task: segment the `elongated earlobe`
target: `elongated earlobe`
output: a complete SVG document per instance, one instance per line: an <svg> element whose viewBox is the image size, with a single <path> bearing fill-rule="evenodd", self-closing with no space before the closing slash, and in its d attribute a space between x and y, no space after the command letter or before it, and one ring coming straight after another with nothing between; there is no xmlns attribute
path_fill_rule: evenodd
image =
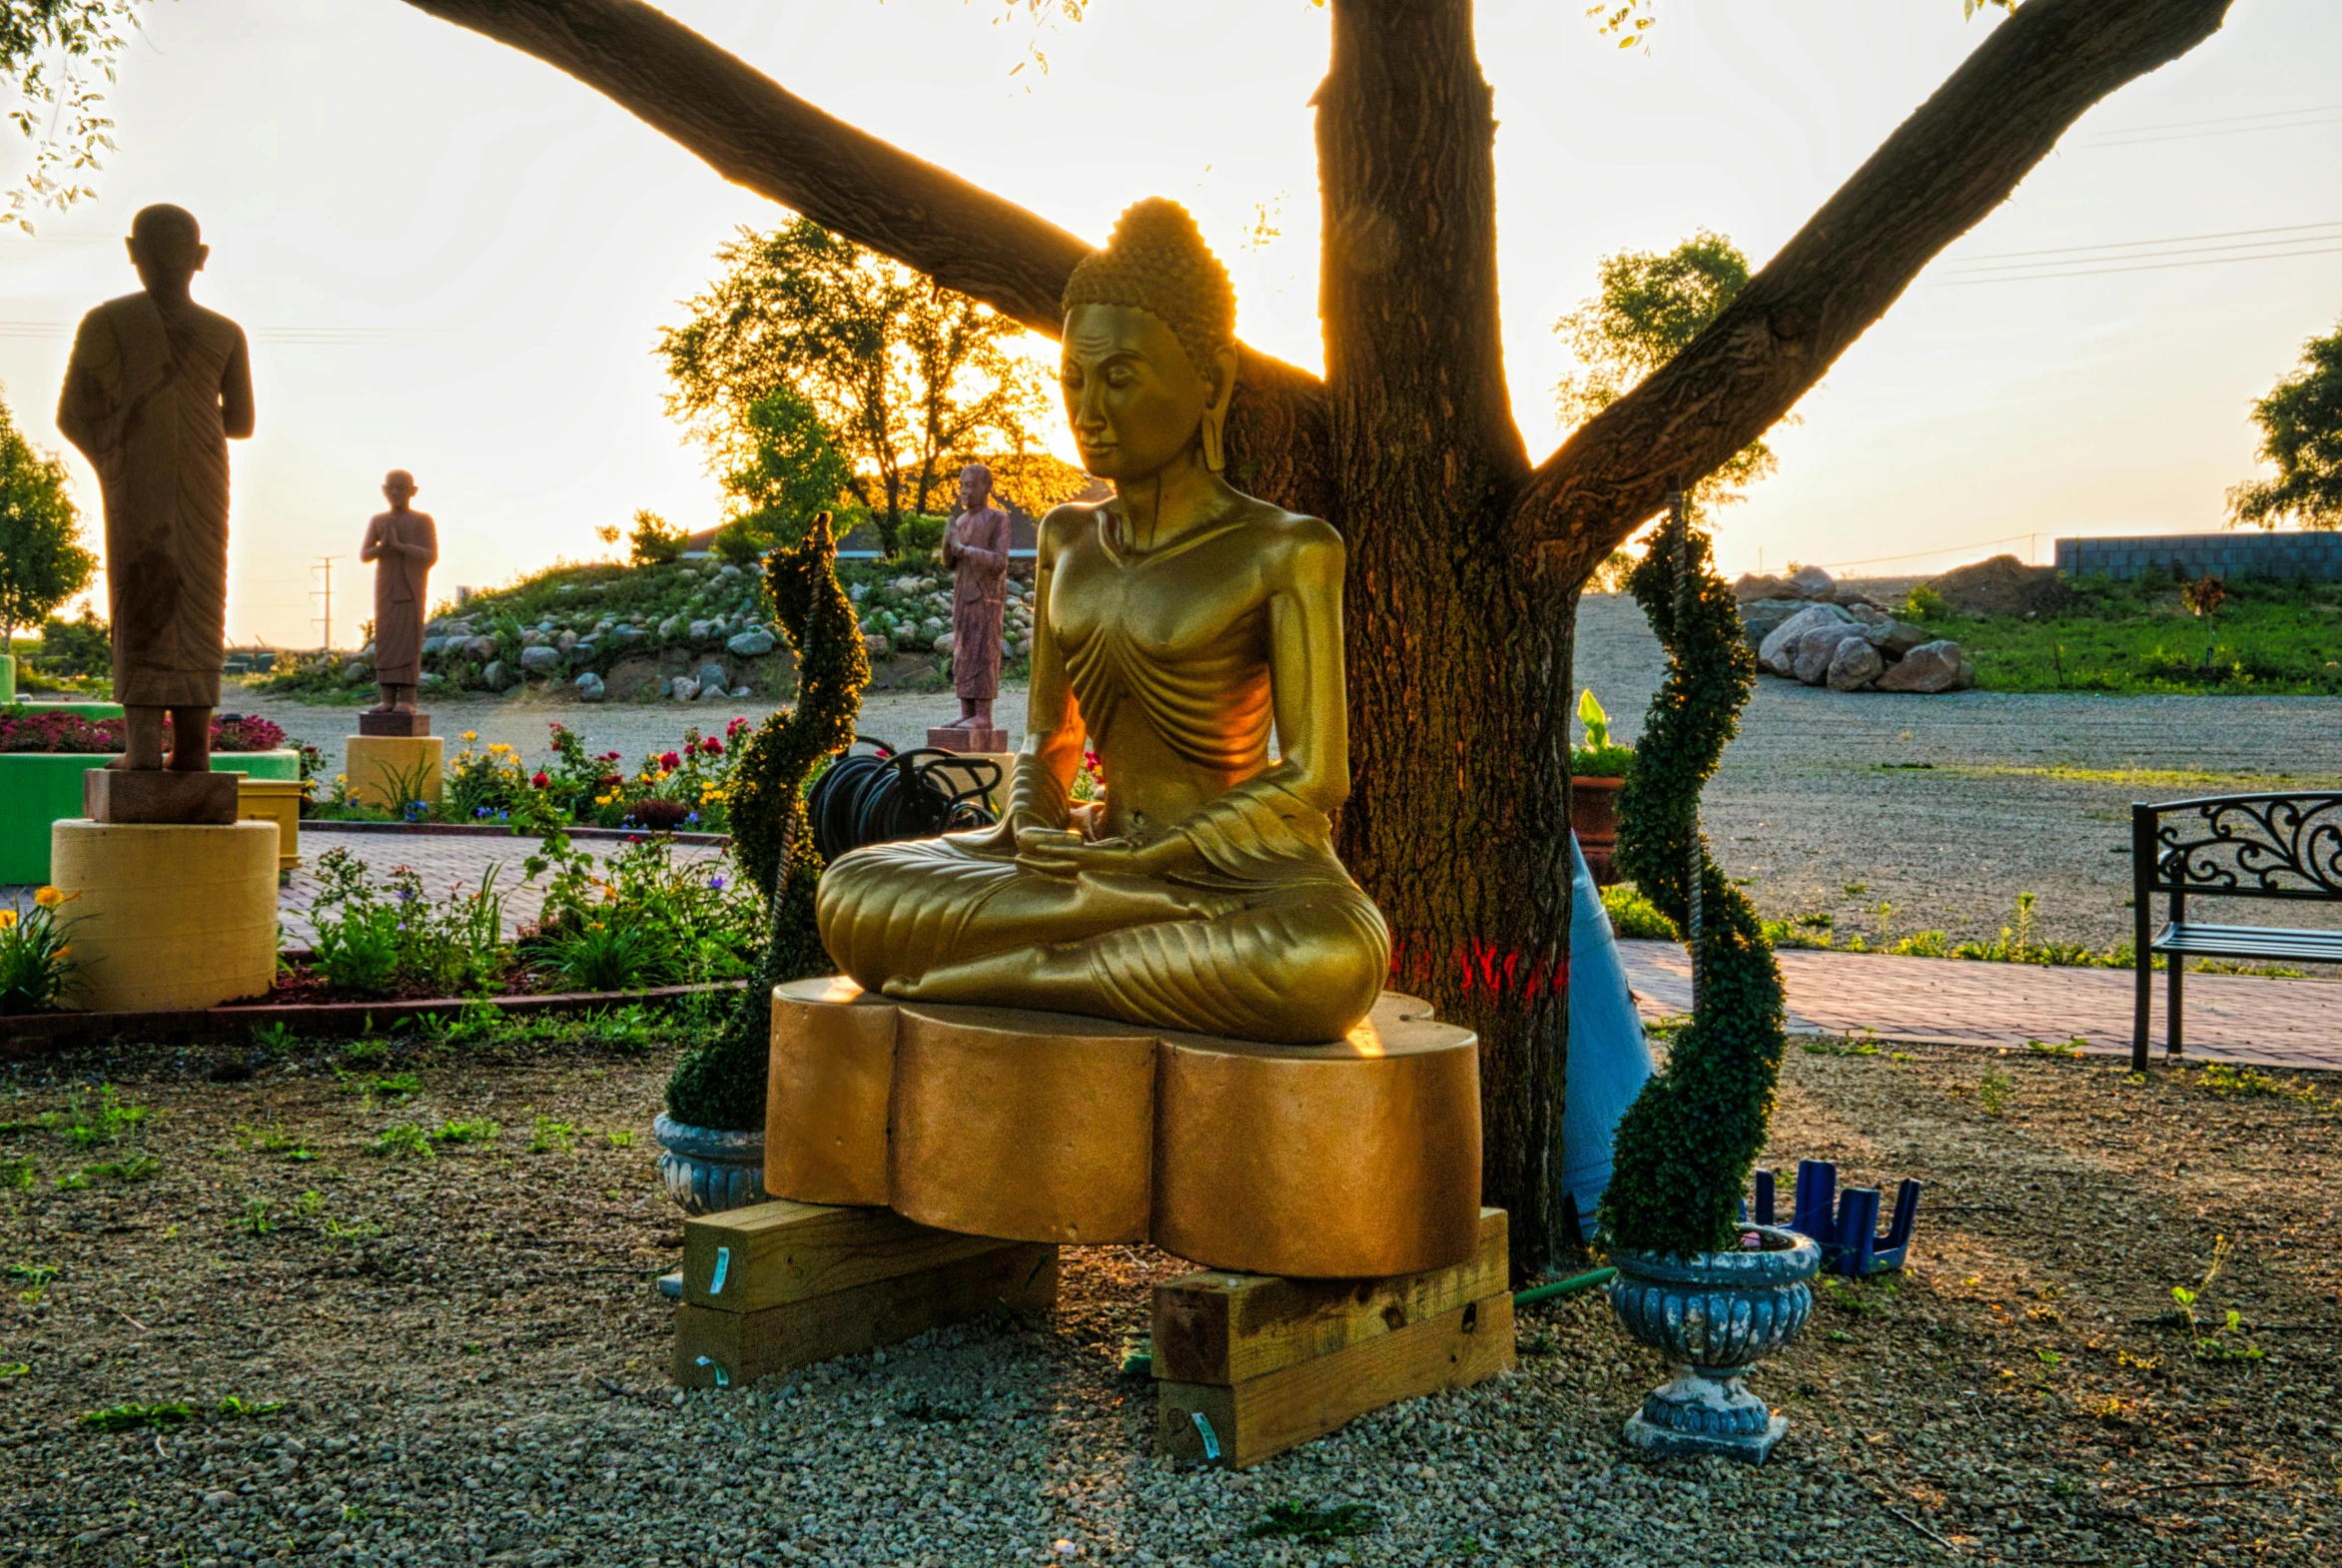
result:
<svg viewBox="0 0 2342 1568"><path fill-rule="evenodd" d="M1208 470L1221 471L1225 465L1223 439L1224 409L1206 409L1199 429L1203 461Z"/></svg>

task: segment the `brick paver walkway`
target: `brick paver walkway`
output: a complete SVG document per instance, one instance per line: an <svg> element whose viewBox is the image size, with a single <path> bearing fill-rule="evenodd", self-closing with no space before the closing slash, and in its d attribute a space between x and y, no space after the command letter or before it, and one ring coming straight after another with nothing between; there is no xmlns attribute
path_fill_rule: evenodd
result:
<svg viewBox="0 0 2342 1568"><path fill-rule="evenodd" d="M1792 1032L1822 1034L1876 1033L1882 1040L2022 1047L2031 1041L2060 1044L2079 1038L2088 1052L2129 1054L2132 1023L2134 972L1792 950L1777 955L1786 982ZM2184 1052L2192 1058L2279 1068L2342 1070L2342 982L2189 974L2184 981ZM1619 944L1633 993L1646 1019L1683 1013L1690 1005L1690 966L1686 950L1673 942L1624 941ZM2157 978L2150 1045L2159 1060L2164 1048L2164 977Z"/></svg>

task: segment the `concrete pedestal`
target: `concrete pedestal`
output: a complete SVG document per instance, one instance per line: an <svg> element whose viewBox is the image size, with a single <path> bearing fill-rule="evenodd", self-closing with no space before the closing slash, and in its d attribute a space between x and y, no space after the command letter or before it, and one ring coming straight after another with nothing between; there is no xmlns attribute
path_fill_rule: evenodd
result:
<svg viewBox="0 0 2342 1568"><path fill-rule="evenodd" d="M52 878L57 886L80 897L70 907L72 956L78 966L70 1002L93 1012L206 1007L267 992L274 983L278 942L278 829L274 822L240 821L222 825L101 823L69 818L52 824Z"/></svg>
<svg viewBox="0 0 2342 1568"><path fill-rule="evenodd" d="M274 821L279 829L279 870L289 872L301 865L299 847L300 812L308 787L299 780L258 779L238 773L238 814L240 819Z"/></svg>
<svg viewBox="0 0 2342 1568"><path fill-rule="evenodd" d="M435 736L361 735L346 737L345 773L354 799L380 809L396 811L412 799L437 803L443 790L443 739Z"/></svg>
<svg viewBox="0 0 2342 1568"><path fill-rule="evenodd" d="M1008 732L1000 727L980 728L957 726L929 727L927 734L927 744L930 748L974 754L994 754L1008 751Z"/></svg>

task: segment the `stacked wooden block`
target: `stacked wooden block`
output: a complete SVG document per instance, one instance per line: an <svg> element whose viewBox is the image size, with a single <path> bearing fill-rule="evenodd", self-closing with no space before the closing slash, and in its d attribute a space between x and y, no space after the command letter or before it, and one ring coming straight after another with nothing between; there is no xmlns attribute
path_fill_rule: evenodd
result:
<svg viewBox="0 0 2342 1568"><path fill-rule="evenodd" d="M672 1380L685 1387L724 1387L907 1339L929 1329L977 1318L999 1308L1014 1312L1047 1311L1057 1300L1058 1264L1055 1245L1004 1241L925 1227L882 1207L836 1207L780 1200L688 1220L685 1230L685 1255L672 1361Z"/></svg>
<svg viewBox="0 0 2342 1568"><path fill-rule="evenodd" d="M1240 1469L1333 1430L1352 1418L1390 1403L1476 1383L1513 1366L1515 1357L1506 1218L1502 1209L1482 1208L1479 1246L1470 1259L1446 1268L1378 1279L1314 1280L1208 1270L1190 1273L1155 1288L1152 1360L1159 1393L1157 1452Z"/></svg>

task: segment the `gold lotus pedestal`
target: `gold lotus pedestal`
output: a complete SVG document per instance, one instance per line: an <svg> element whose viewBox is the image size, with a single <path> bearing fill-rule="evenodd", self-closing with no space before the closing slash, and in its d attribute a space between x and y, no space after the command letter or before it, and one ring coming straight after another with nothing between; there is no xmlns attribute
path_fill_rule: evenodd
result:
<svg viewBox="0 0 2342 1568"><path fill-rule="evenodd" d="M1512 1363L1504 1214L1480 1208L1477 1041L1414 999L1389 993L1344 1040L1314 1047L1268 1046L1058 1014L890 1001L842 979L785 985L774 992L765 1184L777 1201L689 1222L674 1374L685 1385L729 1385L998 1310L1043 1310L1055 1302L1058 1245L1149 1242L1205 1267L1157 1291L1163 1451L1220 1464L1247 1465L1394 1400L1477 1381Z"/></svg>

